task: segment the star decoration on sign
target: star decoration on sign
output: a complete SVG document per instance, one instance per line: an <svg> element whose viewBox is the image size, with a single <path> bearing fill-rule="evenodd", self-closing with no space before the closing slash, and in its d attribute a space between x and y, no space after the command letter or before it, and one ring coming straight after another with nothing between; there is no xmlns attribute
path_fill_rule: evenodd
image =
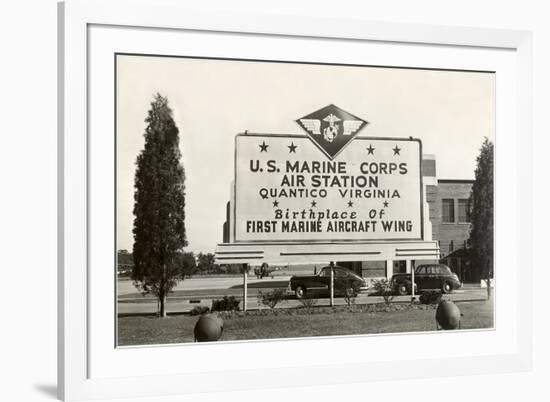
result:
<svg viewBox="0 0 550 402"><path fill-rule="evenodd" d="M263 141L262 144L259 145L260 149L260 152L267 152L267 149L269 145L265 144L265 141Z"/></svg>
<svg viewBox="0 0 550 402"><path fill-rule="evenodd" d="M388 207L389 203L386 201L385 200L383 204L384 208Z"/></svg>
<svg viewBox="0 0 550 402"><path fill-rule="evenodd" d="M278 207L279 206L279 202L276 200L274 201L273 202L273 207Z"/></svg>
<svg viewBox="0 0 550 402"><path fill-rule="evenodd" d="M316 207L317 204L315 200L311 201L311 207Z"/></svg>
<svg viewBox="0 0 550 402"><path fill-rule="evenodd" d="M368 155L373 155L373 153L375 149L375 147L374 149L370 143L368 148L365 149L368 151Z"/></svg>
<svg viewBox="0 0 550 402"><path fill-rule="evenodd" d="M353 207L353 202L350 200L348 203L348 207Z"/></svg>
<svg viewBox="0 0 550 402"><path fill-rule="evenodd" d="M400 155L401 148L400 148L396 145L393 149L394 155Z"/></svg>
<svg viewBox="0 0 550 402"><path fill-rule="evenodd" d="M296 153L296 151L297 145L295 145L292 141L291 145L288 146L289 150L289 153Z"/></svg>

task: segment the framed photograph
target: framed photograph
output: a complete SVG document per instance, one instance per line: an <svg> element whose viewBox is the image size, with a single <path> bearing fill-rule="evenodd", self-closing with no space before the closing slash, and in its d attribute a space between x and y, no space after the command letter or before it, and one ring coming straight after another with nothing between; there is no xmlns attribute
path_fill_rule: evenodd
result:
<svg viewBox="0 0 550 402"><path fill-rule="evenodd" d="M289 386L530 370L531 366L531 36L529 32L267 15L250 15L185 8L177 1L70 1L59 4L59 397L65 400L151 396Z"/></svg>

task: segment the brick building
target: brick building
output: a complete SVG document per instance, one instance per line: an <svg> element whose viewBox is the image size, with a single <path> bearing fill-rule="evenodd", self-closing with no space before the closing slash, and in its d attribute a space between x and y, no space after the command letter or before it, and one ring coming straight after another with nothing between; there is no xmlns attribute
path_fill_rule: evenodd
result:
<svg viewBox="0 0 550 402"><path fill-rule="evenodd" d="M429 212L433 239L439 241L442 262L450 266L452 270L458 274L463 282L478 282L480 279L478 270L472 263L472 259L467 247L471 224L469 198L471 193L474 180L449 179L438 179L436 172L436 162L435 157L428 155L423 155L423 178L425 189L425 199L429 206Z"/></svg>

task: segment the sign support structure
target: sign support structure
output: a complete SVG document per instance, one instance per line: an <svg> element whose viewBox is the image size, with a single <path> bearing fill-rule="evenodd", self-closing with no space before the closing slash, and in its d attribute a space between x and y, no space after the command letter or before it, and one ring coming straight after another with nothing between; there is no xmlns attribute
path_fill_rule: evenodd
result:
<svg viewBox="0 0 550 402"><path fill-rule="evenodd" d="M411 260L411 289L411 303L414 303L415 299L415 269L416 267L415 260Z"/></svg>
<svg viewBox="0 0 550 402"><path fill-rule="evenodd" d="M246 263L242 265L243 269L243 311L247 311L247 303L248 293L247 289L248 281L248 270L250 266L250 265Z"/></svg>
<svg viewBox="0 0 550 402"><path fill-rule="evenodd" d="M334 307L335 304L334 299L334 263L332 260L330 263L330 306L333 307Z"/></svg>

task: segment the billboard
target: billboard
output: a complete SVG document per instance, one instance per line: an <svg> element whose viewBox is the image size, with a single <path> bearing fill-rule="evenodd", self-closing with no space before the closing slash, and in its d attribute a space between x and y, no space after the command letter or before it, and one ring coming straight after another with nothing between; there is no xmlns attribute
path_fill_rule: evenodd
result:
<svg viewBox="0 0 550 402"><path fill-rule="evenodd" d="M239 242L319 242L421 240L423 236L423 214L421 156L421 141L411 138L373 138L356 136L358 131L367 122L337 124L342 118L326 112L328 118L322 123L312 123L312 116L297 122L308 132L308 136L292 135L238 134L235 140L235 173L233 215L234 241ZM322 148L331 141L330 132L336 137L346 135L346 124L349 136L338 149Z"/></svg>

